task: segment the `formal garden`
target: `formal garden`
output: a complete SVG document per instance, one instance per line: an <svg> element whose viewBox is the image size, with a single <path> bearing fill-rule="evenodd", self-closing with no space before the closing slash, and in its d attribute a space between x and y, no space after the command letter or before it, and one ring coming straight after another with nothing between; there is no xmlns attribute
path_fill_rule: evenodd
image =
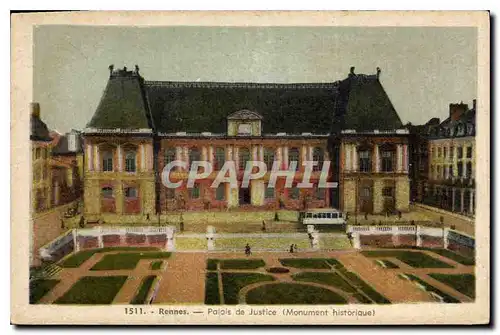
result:
<svg viewBox="0 0 500 335"><path fill-rule="evenodd" d="M347 270L338 260L331 258L285 258L279 260L281 267L267 267L263 259L230 259L224 260L208 259L205 292L205 304L237 304L241 303L254 304L345 304L350 303L373 304L387 304L391 302L375 290L355 274Z"/></svg>
<svg viewBox="0 0 500 335"><path fill-rule="evenodd" d="M55 264L50 264L50 267L58 267L63 270L74 271L80 271L94 255L102 254L99 260L88 269L83 269L82 275L66 292L52 303L59 304L112 304L118 293L125 284L129 276L125 275L114 275L113 271L128 270L132 274L136 270L138 263L142 260L149 262L147 268L138 270L142 280L137 290L128 303L135 304L145 304L159 276L153 274L165 270L165 260L169 258L172 254L152 247L116 247L108 248L85 250L69 255ZM62 280L47 278L45 279L35 279L30 282L30 303L35 304L56 287ZM86 276L85 273L91 274Z"/></svg>

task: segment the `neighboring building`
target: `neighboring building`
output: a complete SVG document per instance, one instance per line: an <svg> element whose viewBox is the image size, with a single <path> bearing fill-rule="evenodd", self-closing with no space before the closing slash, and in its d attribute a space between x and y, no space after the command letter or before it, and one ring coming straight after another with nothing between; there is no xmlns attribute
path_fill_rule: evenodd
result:
<svg viewBox="0 0 500 335"><path fill-rule="evenodd" d="M31 207L34 212L42 211L51 207L51 200L52 188L50 166L50 158L53 145L53 140L50 136L47 125L41 120L40 113L40 105L37 103L31 103L30 106L31 112L30 125L31 129L30 133L30 137L32 149L32 178L31 201Z"/></svg>
<svg viewBox="0 0 500 335"><path fill-rule="evenodd" d="M64 135L60 135L56 133L53 137L56 143L52 150L52 158L51 162L52 168L52 176L53 204L57 205L70 202L81 197L83 190L82 180L83 170L83 152L81 142L81 133L75 129Z"/></svg>
<svg viewBox="0 0 500 335"><path fill-rule="evenodd" d="M410 198L412 202L424 202L424 191L428 184L429 172L429 153L428 155L429 143L428 138L431 130L440 123L439 118L434 118L423 125L412 125L410 124L407 126L410 132L409 146L410 154L409 160L410 162Z"/></svg>
<svg viewBox="0 0 500 335"><path fill-rule="evenodd" d="M409 197L408 160L408 131L402 128L402 124L379 80L379 71L374 75L356 75L353 67L347 79L331 83L313 83L289 84L145 81L139 73L138 67L133 71L122 69L116 70L110 65L110 76L97 110L83 133L85 162L84 167L84 193L85 215L88 220L95 220L106 214L110 222L124 214L134 217L181 210L217 210L229 208L252 209L302 209L306 207L336 207L346 211L378 213L393 210L408 211ZM232 189L224 184L215 189L208 187L226 160L233 160L238 170L237 179L241 184L244 162L251 160L261 160L270 168L274 161L279 161L282 169L286 169L290 161L298 160L299 166L292 188L284 188L284 178L278 179L275 189L267 187L269 173L259 179L251 181L249 188ZM196 160L211 161L215 171L192 188L168 189L161 183L161 173L165 164L179 159L189 164ZM306 160L320 161L310 177L313 189L297 189L296 184L302 180L303 170L300 164ZM330 189L317 188L322 163L327 160L333 161L327 180L338 183L338 188ZM171 179L186 180L189 173L181 168L171 174Z"/></svg>
<svg viewBox="0 0 500 335"><path fill-rule="evenodd" d="M475 131L476 100L473 100L473 106L470 110L467 104L462 103L456 104L450 104L450 115L446 120L431 129L429 135L429 184L423 200L424 203L462 214L475 215Z"/></svg>
<svg viewBox="0 0 500 335"><path fill-rule="evenodd" d="M32 185L31 194L32 208L33 212L39 212L73 201L81 196L82 184L82 173L77 170L82 170L83 157L81 147L80 133L74 130L69 134L62 136L56 132L50 132L46 124L41 120L40 113L40 107L38 103L31 103L31 129L30 138L32 146Z"/></svg>

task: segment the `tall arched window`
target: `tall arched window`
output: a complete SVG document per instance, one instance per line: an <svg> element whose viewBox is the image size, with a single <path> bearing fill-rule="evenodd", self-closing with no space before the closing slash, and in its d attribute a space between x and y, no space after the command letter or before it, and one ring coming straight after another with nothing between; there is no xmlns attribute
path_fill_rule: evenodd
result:
<svg viewBox="0 0 500 335"><path fill-rule="evenodd" d="M313 171L320 171L322 168L324 160L324 151L323 149L319 147L315 147L313 150L313 161L318 163L313 167Z"/></svg>
<svg viewBox="0 0 500 335"><path fill-rule="evenodd" d="M125 197L128 198L137 198L137 189L134 187L128 187L126 188L125 189Z"/></svg>
<svg viewBox="0 0 500 335"><path fill-rule="evenodd" d="M216 170L220 170L223 166L225 162L225 149L221 147L216 147L215 150L214 169Z"/></svg>
<svg viewBox="0 0 500 335"><path fill-rule="evenodd" d="M298 148L290 148L288 152L288 157L289 163L288 165L290 168L291 162L296 162L296 168L297 170L300 166L300 153Z"/></svg>
<svg viewBox="0 0 500 335"><path fill-rule="evenodd" d="M391 145L383 145L381 148L381 166L382 172L392 172L394 171L395 161L395 147ZM439 148L439 156L441 151Z"/></svg>
<svg viewBox="0 0 500 335"><path fill-rule="evenodd" d="M112 187L106 186L101 189L101 194L103 198L113 198L113 191Z"/></svg>
<svg viewBox="0 0 500 335"><path fill-rule="evenodd" d="M364 144L359 147L358 148L358 157L359 171L362 172L371 172L372 168L372 156L371 158L372 149L368 144Z"/></svg>
<svg viewBox="0 0 500 335"><path fill-rule="evenodd" d="M199 149L197 148L191 148L189 152L189 163L191 167L193 163L193 162L202 160L201 159L201 153Z"/></svg>
<svg viewBox="0 0 500 335"><path fill-rule="evenodd" d="M264 163L265 163L267 167L267 171L271 171L275 158L275 156L274 149L270 148L265 148L264 153Z"/></svg>
<svg viewBox="0 0 500 335"><path fill-rule="evenodd" d="M174 161L175 161L176 157L176 152L175 148L167 148L164 153L164 165L166 165Z"/></svg>
<svg viewBox="0 0 500 335"><path fill-rule="evenodd" d="M102 171L109 172L109 171L113 171L113 153L110 151L104 151L102 155Z"/></svg>
<svg viewBox="0 0 500 335"><path fill-rule="evenodd" d="M250 153L249 149L245 148L240 148L239 151L239 168L240 170L244 170L248 161L250 161Z"/></svg>
<svg viewBox="0 0 500 335"><path fill-rule="evenodd" d="M125 153L125 171L128 172L135 172L136 170L136 152L130 150Z"/></svg>

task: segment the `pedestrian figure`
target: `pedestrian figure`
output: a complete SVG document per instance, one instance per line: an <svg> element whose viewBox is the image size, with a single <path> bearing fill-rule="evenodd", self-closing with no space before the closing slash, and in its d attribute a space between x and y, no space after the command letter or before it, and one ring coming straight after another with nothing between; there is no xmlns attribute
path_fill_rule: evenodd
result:
<svg viewBox="0 0 500 335"><path fill-rule="evenodd" d="M293 246L295 254L298 250L298 248L297 244L294 244Z"/></svg>
<svg viewBox="0 0 500 335"><path fill-rule="evenodd" d="M368 220L368 214L366 211L364 214L364 219L367 220Z"/></svg>
<svg viewBox="0 0 500 335"><path fill-rule="evenodd" d="M266 231L266 227L265 220L263 220L262 223L262 231L265 232Z"/></svg>
<svg viewBox="0 0 500 335"><path fill-rule="evenodd" d="M150 215L148 212L146 215L146 220L149 221L150 221Z"/></svg>
<svg viewBox="0 0 500 335"><path fill-rule="evenodd" d="M248 243L247 243L245 247L245 254L246 256L250 256L251 254L251 248Z"/></svg>
<svg viewBox="0 0 500 335"><path fill-rule="evenodd" d="M61 225L61 229L65 229L65 224L63 219L62 218L60 219Z"/></svg>
<svg viewBox="0 0 500 335"><path fill-rule="evenodd" d="M401 219L402 217L402 212L400 211L398 211L398 219Z"/></svg>
<svg viewBox="0 0 500 335"><path fill-rule="evenodd" d="M291 243L289 251L290 253L294 253L294 245L292 244Z"/></svg>

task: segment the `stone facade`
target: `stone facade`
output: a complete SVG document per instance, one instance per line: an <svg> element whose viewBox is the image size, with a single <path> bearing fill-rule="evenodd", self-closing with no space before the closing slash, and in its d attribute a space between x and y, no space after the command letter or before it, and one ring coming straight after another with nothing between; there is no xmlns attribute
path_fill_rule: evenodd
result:
<svg viewBox="0 0 500 335"><path fill-rule="evenodd" d="M153 164L153 144L151 138L130 138L95 136L86 136L84 144L86 154L84 167L85 185L84 201L85 217L89 220L98 220L103 213L120 215L125 214L140 216L155 215L155 176Z"/></svg>
<svg viewBox="0 0 500 335"><path fill-rule="evenodd" d="M380 70L374 75L355 75L353 66L346 80L327 83L281 84L271 83L148 82L140 75L138 65L133 72L125 68L116 70L110 65L110 78L97 109L84 131L84 188L85 217L88 221L103 220L107 222L142 222L152 220L151 215L201 211L219 212L235 209L242 211L302 210L308 208L335 207L345 211L377 213L408 210L408 134L380 82ZM226 182L215 188L210 187L225 162L232 162L236 169L237 188L232 187ZM290 187L285 187L286 176L277 177L274 189L268 187L272 166L276 161L280 170L288 169L291 161L299 162ZM242 187L244 168L247 161L258 161L267 165L267 174L250 181L249 187ZM214 168L211 173L197 180L192 188L186 186L192 161L210 162ZM180 188L165 188L162 174L166 165L179 160L186 166L172 169L169 175L171 182L183 182ZM318 187L324 162L331 162L323 181L332 183L333 188ZM308 161L318 162L308 177L302 163ZM297 184L304 181L304 176L313 186L309 188L298 188Z"/></svg>

